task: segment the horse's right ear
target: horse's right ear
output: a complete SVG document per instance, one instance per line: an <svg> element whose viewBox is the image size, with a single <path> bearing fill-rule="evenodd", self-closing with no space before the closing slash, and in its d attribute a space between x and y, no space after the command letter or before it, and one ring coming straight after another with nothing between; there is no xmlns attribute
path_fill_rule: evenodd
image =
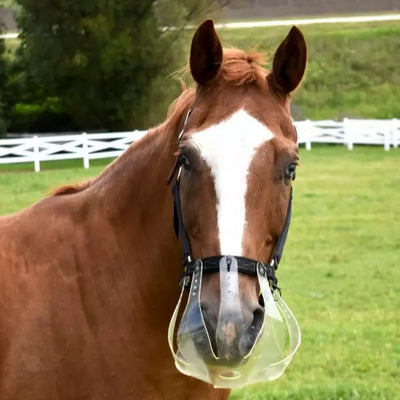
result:
<svg viewBox="0 0 400 400"><path fill-rule="evenodd" d="M203 85L205 84L215 77L221 65L223 55L221 43L215 30L213 22L211 19L207 19L199 26L194 35L192 41L190 55L190 65L191 73L194 79L198 84Z"/></svg>

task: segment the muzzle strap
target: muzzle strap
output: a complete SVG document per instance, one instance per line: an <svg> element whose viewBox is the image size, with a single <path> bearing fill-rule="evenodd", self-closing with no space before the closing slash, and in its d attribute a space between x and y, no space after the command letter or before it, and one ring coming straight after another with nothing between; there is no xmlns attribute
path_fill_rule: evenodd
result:
<svg viewBox="0 0 400 400"><path fill-rule="evenodd" d="M277 280L275 276L275 270L273 266L269 264L244 257L238 256L227 256L230 257L235 257L237 264L237 269L239 273L255 276L259 273L263 276L267 277L271 287L280 290L277 286ZM226 255L219 255L221 256L216 256L193 260L187 264L184 274L183 283L188 291L189 290L191 278L196 268L202 265L203 274L219 272L220 260Z"/></svg>

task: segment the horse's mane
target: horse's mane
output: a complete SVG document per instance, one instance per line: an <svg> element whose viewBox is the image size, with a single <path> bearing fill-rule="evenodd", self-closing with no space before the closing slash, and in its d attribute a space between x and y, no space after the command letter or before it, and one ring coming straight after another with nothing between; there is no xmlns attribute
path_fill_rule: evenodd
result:
<svg viewBox="0 0 400 400"><path fill-rule="evenodd" d="M52 196L55 196L69 194L73 194L84 190L90 186L92 185L93 180L86 180L88 181L79 182L75 184L71 185L64 185L55 189L51 193Z"/></svg>
<svg viewBox="0 0 400 400"><path fill-rule="evenodd" d="M218 79L222 79L229 84L236 86L254 83L261 87L265 87L267 71L261 66L265 64L265 59L263 54L253 51L245 52L241 50L233 48L223 50L223 61L218 75ZM195 96L195 87L187 88L183 85L183 91L179 97L172 103L168 111L167 119L160 125L150 130L149 132L160 131L168 131L175 130L182 118L192 103ZM50 195L54 196L78 193L93 185L95 181L107 171L114 163L111 163L102 173L99 177L73 185L64 185L54 190Z"/></svg>

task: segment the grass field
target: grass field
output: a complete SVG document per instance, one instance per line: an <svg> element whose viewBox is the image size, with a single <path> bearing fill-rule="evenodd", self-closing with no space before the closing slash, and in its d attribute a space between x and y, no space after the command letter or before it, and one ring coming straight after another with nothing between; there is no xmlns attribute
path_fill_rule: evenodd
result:
<svg viewBox="0 0 400 400"><path fill-rule="evenodd" d="M380 148L356 147L352 153L341 147L324 147L301 153L302 164L294 188L294 212L293 221L279 276L285 298L298 318L302 328L303 342L298 354L284 377L279 381L236 392L232 395L233 399L347 400L352 399L374 400L381 399L400 399L400 271L399 267L400 257L400 173L398 169L400 158L399 150L386 153Z"/></svg>
<svg viewBox="0 0 400 400"><path fill-rule="evenodd" d="M300 26L308 42L309 58L306 76L301 90L295 93L294 99L296 119L308 118L313 119L340 119L344 117L363 118L392 118L400 116L400 105L398 91L400 84L400 75L398 67L400 63L400 23L396 21L381 22L320 24ZM272 28L229 29L218 31L224 44L246 49L256 46L259 50L266 53L271 62L273 52L288 32L290 27L270 27Z"/></svg>
<svg viewBox="0 0 400 400"><path fill-rule="evenodd" d="M303 341L299 351L286 373L280 380L232 392L231 399L272 400L400 400L400 194L399 150L383 151L382 147L357 147L351 152L342 147L319 146L310 151L301 150L302 163L294 183L294 201L293 220L278 276L285 299L297 317L302 328ZM62 183L77 181L98 174L104 165L104 160L88 170L82 169L80 161L44 164L45 170L39 173L30 172L32 166L5 167L0 168L0 214L12 212L40 199L51 189Z"/></svg>

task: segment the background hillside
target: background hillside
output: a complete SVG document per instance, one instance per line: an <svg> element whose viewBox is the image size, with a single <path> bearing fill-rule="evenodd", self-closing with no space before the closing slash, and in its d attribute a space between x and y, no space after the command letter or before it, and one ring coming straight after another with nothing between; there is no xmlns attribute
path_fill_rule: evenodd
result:
<svg viewBox="0 0 400 400"><path fill-rule="evenodd" d="M294 115L296 119L325 119L329 118L338 119L345 117L370 118L392 118L400 116L400 105L398 88L400 87L400 25L398 21L380 23L376 22L351 24L321 24L300 26L308 42L309 58L307 72L302 87L294 94ZM224 44L248 49L253 46L269 55L268 60L272 60L273 51L288 31L288 27L275 27L273 28L261 28L224 30L220 32Z"/></svg>

